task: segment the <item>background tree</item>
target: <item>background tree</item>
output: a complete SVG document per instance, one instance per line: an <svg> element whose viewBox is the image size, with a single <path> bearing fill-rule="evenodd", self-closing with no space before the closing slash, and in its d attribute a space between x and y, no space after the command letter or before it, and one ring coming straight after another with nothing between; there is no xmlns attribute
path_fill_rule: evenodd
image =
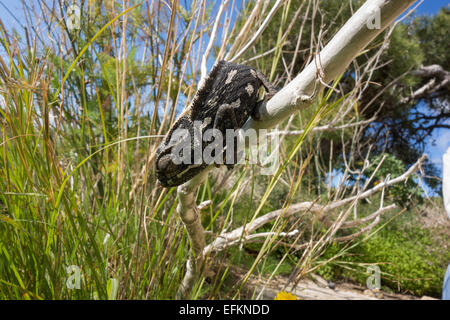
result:
<svg viewBox="0 0 450 320"><path fill-rule="evenodd" d="M377 59L378 66L373 71L370 78L372 85L365 85L355 105L355 110L361 119L374 119L370 126L366 127L361 137L358 162L369 146L375 155L387 152L403 162L407 166L411 165L419 155L423 153L427 144L433 141L432 134L436 128L449 128L449 66L448 45L445 39L445 34L450 26L450 9L443 7L436 16L408 17L396 26ZM287 35L279 54L283 63L279 62L272 76L280 85L288 80L287 72L297 72L312 59L317 46L333 36L339 26L365 1L332 1L322 0L307 2L311 8L317 5L320 9L311 17L306 10L296 21L292 29L303 31L300 38L295 31ZM370 61L382 44L384 35L380 35L367 50L360 55L355 62L343 76L339 85L342 91L347 92L355 87L357 78ZM285 19L280 11L264 32L264 40L256 44L257 49L266 52L272 48L277 39L276 31L286 18L287 22L295 17L296 11L291 11ZM321 137L321 144L325 159L329 158L330 143L332 139L335 152L341 150L341 142L333 136L327 135ZM439 172L431 162L427 162L425 169L427 176L436 176ZM440 182L434 178L425 181L439 192ZM291 1L294 8L306 3L303 1ZM263 59L274 59L272 54Z"/></svg>

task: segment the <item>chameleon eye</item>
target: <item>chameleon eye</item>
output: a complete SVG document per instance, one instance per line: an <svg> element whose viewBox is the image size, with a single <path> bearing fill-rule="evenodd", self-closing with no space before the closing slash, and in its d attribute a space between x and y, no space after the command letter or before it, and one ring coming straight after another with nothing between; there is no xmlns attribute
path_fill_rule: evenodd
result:
<svg viewBox="0 0 450 320"><path fill-rule="evenodd" d="M158 171L167 172L171 172L176 168L176 164L174 164L170 155L165 155L158 160L157 165L157 169Z"/></svg>

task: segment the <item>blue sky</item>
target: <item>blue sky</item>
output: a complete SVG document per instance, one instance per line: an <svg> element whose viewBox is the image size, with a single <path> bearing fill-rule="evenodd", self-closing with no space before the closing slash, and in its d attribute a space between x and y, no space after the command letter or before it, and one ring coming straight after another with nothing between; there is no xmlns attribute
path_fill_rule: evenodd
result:
<svg viewBox="0 0 450 320"><path fill-rule="evenodd" d="M417 14L421 15L424 14L429 15L433 15L438 12L440 8L446 6L450 4L450 1L444 0L425 0L417 9Z"/></svg>

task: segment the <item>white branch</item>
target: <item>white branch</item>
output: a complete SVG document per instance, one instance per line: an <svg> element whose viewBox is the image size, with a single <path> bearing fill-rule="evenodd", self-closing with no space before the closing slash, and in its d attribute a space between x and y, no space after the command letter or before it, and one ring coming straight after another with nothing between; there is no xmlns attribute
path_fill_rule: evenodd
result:
<svg viewBox="0 0 450 320"><path fill-rule="evenodd" d="M221 234L210 244L203 249L203 256L215 251L221 251L239 242L242 238L246 239L252 232L268 223L280 218L287 218L302 212L320 213L322 215L325 213L347 204L353 202L366 198L380 190L392 185L405 181L418 169L426 158L425 154L402 175L386 182L381 183L371 189L365 191L355 196L344 199L325 206L311 202L303 202L290 205L289 207L273 211L255 219L251 222L242 227L236 229L232 231ZM373 215L351 222L341 224L345 227L353 227L373 219L377 219L382 213L395 208L395 204L380 208ZM363 232L371 229L377 222L365 228Z"/></svg>
<svg viewBox="0 0 450 320"><path fill-rule="evenodd" d="M380 33L414 2L414 0L370 0L365 3L347 22L320 53L318 58L314 59L298 76L282 89L269 101L261 106L258 113L261 116L259 120L251 119L245 124L244 129L256 129L269 128L273 127L295 112L310 105L312 103L302 98L312 95L316 86L323 86L322 82L329 83L345 71L352 60ZM371 21L376 12L380 12L380 28L369 29L366 24ZM318 72L318 67L320 67L321 75L321 81L319 81ZM316 61L320 62L320 66L317 65Z"/></svg>
<svg viewBox="0 0 450 320"><path fill-rule="evenodd" d="M440 90L447 87L448 89L450 86L450 72L446 71L442 66L435 64L434 65L424 66L419 69L412 72L413 75L419 76L423 78L431 78L428 82L418 89L412 92L410 96L401 99L401 103L406 103L412 100L422 98Z"/></svg>
<svg viewBox="0 0 450 320"><path fill-rule="evenodd" d="M351 221L344 222L341 227L341 229L356 227L362 224L370 221L374 219L378 216L389 210L396 208L396 207L395 203L386 207L381 208L375 212L367 216L366 217Z"/></svg>
<svg viewBox="0 0 450 320"><path fill-rule="evenodd" d="M189 259L186 266L186 273L177 293L177 298L185 298L199 273L202 267L203 261L203 249L205 246L205 236L203 227L201 221L200 211L195 202L195 191L204 180L212 167L205 170L186 183L178 187L177 192L179 200L177 211L186 229L192 248Z"/></svg>
<svg viewBox="0 0 450 320"><path fill-rule="evenodd" d="M332 210L344 204L346 204L359 199L366 198L379 191L386 187L390 186L405 180L412 174L419 169L425 160L427 156L423 155L422 157L403 174L402 175L391 180L385 181L376 185L374 188L365 191L360 194L338 201L332 203L324 207L324 211Z"/></svg>
<svg viewBox="0 0 450 320"><path fill-rule="evenodd" d="M331 123L323 126L318 126L311 129L310 133L317 132L339 130L358 126L368 124L374 121L375 119L376 118L372 118L367 120L357 122L344 124L339 126L335 126ZM291 130L287 131L277 131L272 133L268 133L268 135L272 135L276 134L280 135L295 136L300 135L304 133L304 130Z"/></svg>

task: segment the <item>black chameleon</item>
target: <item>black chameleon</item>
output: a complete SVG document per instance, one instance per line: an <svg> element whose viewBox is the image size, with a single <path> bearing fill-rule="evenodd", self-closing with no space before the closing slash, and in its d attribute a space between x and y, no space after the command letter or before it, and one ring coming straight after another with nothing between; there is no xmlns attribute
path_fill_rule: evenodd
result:
<svg viewBox="0 0 450 320"><path fill-rule="evenodd" d="M219 129L225 138L226 129L237 129L242 127L248 119L257 109L260 103L271 98L277 91L262 73L248 66L228 62L221 60L215 65L206 79L203 86L198 90L192 102L182 113L172 126L157 150L156 161L156 175L162 186L167 187L177 186L189 180L206 168L209 164L201 160L195 164L193 160L193 151L190 163L177 163L173 160L175 155L173 151L183 143L187 142L174 133L178 129L185 129L189 134L189 141L193 150L195 142L194 122L201 123L200 128L203 134L207 129ZM264 100L258 100L260 86L265 87L266 93ZM226 164L230 168L234 164ZM202 147L205 148L207 144L203 143Z"/></svg>

